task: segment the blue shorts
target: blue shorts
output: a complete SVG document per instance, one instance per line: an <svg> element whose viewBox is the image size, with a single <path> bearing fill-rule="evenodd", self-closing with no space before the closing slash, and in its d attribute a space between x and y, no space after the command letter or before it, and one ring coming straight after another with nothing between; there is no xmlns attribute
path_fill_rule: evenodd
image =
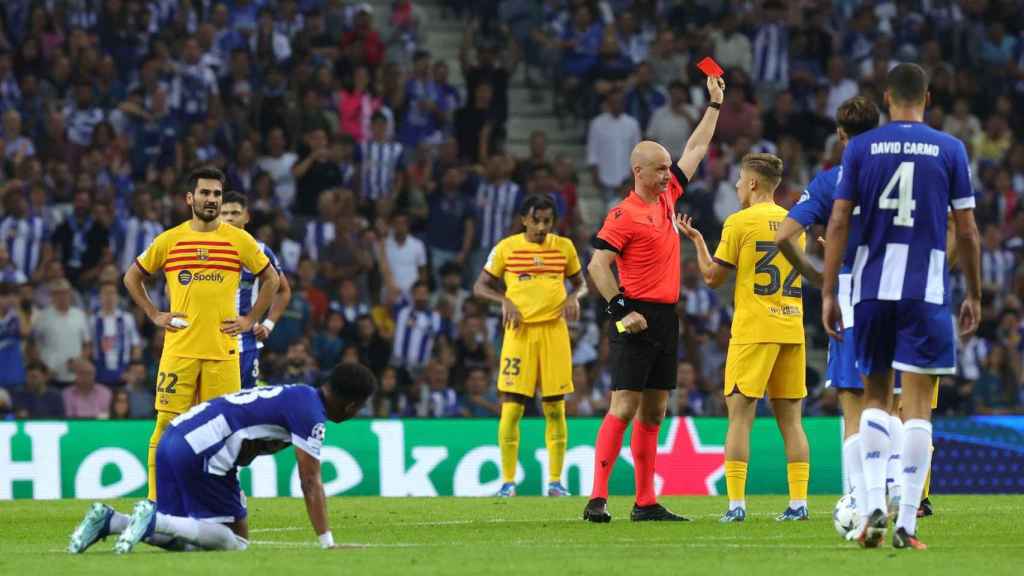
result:
<svg viewBox="0 0 1024 576"><path fill-rule="evenodd" d="M900 301L888 301L870 300L855 304L855 333L857 368L861 374L866 375L894 369L905 372L936 375L955 374L956 358L956 339L952 313L946 305L934 304L916 300Z"/></svg>
<svg viewBox="0 0 1024 576"><path fill-rule="evenodd" d="M259 376L259 349L256 349L244 352L240 355L241 385L241 389L250 389L257 386L257 380Z"/></svg>
<svg viewBox="0 0 1024 576"><path fill-rule="evenodd" d="M181 434L172 426L168 426L161 439L156 454L157 472L157 511L166 514L225 523L239 521L247 516L245 497L240 488L235 469L222 477L205 472L203 456L197 456Z"/></svg>
<svg viewBox="0 0 1024 576"><path fill-rule="evenodd" d="M828 354L825 386L840 389L863 390L863 382L856 368L855 339L853 328L848 328L843 331L843 340L841 341L830 338Z"/></svg>

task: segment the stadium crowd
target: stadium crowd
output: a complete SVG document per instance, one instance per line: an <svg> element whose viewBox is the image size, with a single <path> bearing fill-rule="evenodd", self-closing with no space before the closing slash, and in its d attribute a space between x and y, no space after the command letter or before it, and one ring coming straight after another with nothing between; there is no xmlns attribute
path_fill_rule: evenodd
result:
<svg viewBox="0 0 1024 576"><path fill-rule="evenodd" d="M958 376L942 379L939 414L1021 413L1024 312L1024 142L1024 32L1020 1L868 0L727 3L659 0L547 0L484 2L446 0L445 15L468 23L460 61L440 61L426 51L425 10L409 0L395 0L384 19L369 5L335 0L84 0L58 1L6 0L0 8L0 195L0 418L149 418L163 336L125 297L120 277L159 232L191 217L180 179L196 164L216 165L227 174L226 188L246 194L252 219L248 230L276 252L296 294L267 341L260 363L263 380L272 383L311 382L338 361L365 363L380 377L381 389L364 414L380 417L489 417L500 411L494 382L501 336L500 315L468 292L491 247L517 225L516 204L528 193L552 194L559 210L558 232L572 238L585 265L598 221L584 221L577 191L589 185L609 204L630 188L629 149L643 137L656 139L677 155L704 108L703 78L692 64L710 54L727 70L728 88L712 150L680 204L714 245L724 217L739 208L734 189L739 158L751 151L775 152L786 162L777 202L791 207L815 172L839 162L834 116L839 103L859 92L881 103L879 87L888 69L900 61L919 61L932 76L928 124L960 137L970 152L983 240L984 321L977 335L961 344ZM722 372L729 339L730 298L706 288L694 260L683 260L683 334L673 415L723 415ZM585 125L586 166L549 150L543 130L533 133L525 158L505 152L511 85L519 76L536 95L551 90L557 119ZM571 330L576 393L568 398L569 415L601 415L607 408L609 379L602 303L591 295ZM822 386L823 366L810 366L808 415L838 415L836 397ZM807 289L807 333L821 349L820 296ZM958 304L962 283L953 283L953 305ZM159 281L149 289L155 299L164 296ZM450 80L457 65L465 83Z"/></svg>

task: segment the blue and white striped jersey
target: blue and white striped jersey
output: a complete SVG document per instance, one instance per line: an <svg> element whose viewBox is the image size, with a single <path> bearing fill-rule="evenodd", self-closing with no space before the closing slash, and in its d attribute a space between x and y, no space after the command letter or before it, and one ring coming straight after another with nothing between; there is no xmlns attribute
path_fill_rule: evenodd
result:
<svg viewBox="0 0 1024 576"><path fill-rule="evenodd" d="M265 441L290 443L319 461L325 433L326 410L318 389L303 385L281 386L264 386L219 397L196 406L172 420L170 426L180 432L197 457L203 459L206 473L223 476L234 471L245 441Z"/></svg>
<svg viewBox="0 0 1024 576"><path fill-rule="evenodd" d="M129 313L123 310L116 310L108 315L98 310L93 317L90 337L93 343L93 358L96 368L96 381L110 386L120 383L122 373L126 370L131 360L132 348L142 344L134 319Z"/></svg>
<svg viewBox="0 0 1024 576"><path fill-rule="evenodd" d="M478 229L479 249L490 250L509 233L515 217L516 211L521 201L521 192L519 186L512 181L494 182L482 180L477 190L476 201L479 216Z"/></svg>
<svg viewBox="0 0 1024 576"><path fill-rule="evenodd" d="M409 304L399 310L396 315L395 326L395 335L393 351L393 363L397 366L408 368L417 368L425 365L431 357L435 339L442 333L444 327L440 314L434 310L417 310L413 305Z"/></svg>
<svg viewBox="0 0 1024 576"><path fill-rule="evenodd" d="M163 226L153 220L143 220L134 216L125 221L115 223L114 238L119 269L123 272L133 265L136 257L152 244L155 239L163 230Z"/></svg>
<svg viewBox="0 0 1024 576"><path fill-rule="evenodd" d="M845 150L835 198L852 201L859 206L861 217L861 236L854 255L852 299L853 304L866 300L921 300L935 304L944 304L948 274L946 259L947 210L973 209L975 203L967 154L963 143L951 136L918 122L893 122L857 136L851 140Z"/></svg>
<svg viewBox="0 0 1024 576"><path fill-rule="evenodd" d="M391 196L397 171L401 169L404 161L402 144L397 142L379 142L370 140L361 144L359 149L362 175L361 192L362 197L371 200L377 200Z"/></svg>
<svg viewBox="0 0 1024 576"><path fill-rule="evenodd" d="M26 276L30 278L39 264L43 248L43 243L48 241L52 231L48 229L43 218L38 216L31 216L24 218L17 218L13 215L5 217L0 223L0 241L5 241L7 245L9 256L14 266Z"/></svg>
<svg viewBox="0 0 1024 576"><path fill-rule="evenodd" d="M238 315L243 316L249 314L258 297L259 289L259 280L256 274L243 266L238 289L236 295ZM250 330L237 335L241 354L263 348L263 343L257 340L254 333ZM271 264L279 274L283 273L276 254L266 245L261 241L257 241L258 246L269 259Z"/></svg>
<svg viewBox="0 0 1024 576"><path fill-rule="evenodd" d="M781 23L768 23L759 27L755 34L753 44L753 75L755 80L759 82L767 82L785 85L788 83L789 61L789 35L787 27Z"/></svg>

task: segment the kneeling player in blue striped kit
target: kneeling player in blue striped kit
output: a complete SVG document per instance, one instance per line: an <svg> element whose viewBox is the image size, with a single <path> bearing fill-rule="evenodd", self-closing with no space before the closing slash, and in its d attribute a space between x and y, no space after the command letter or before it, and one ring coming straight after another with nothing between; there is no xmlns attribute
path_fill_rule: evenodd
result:
<svg viewBox="0 0 1024 576"><path fill-rule="evenodd" d="M159 477L156 503L144 499L136 504L130 517L106 505L96 502L71 536L68 552L78 554L111 534L120 534L113 550L120 554L130 552L140 541L171 550L245 550L248 546L248 528L245 498L238 483L238 467L248 465L257 456L276 453L290 444L294 444L300 482L310 520L323 548L334 547L321 477L320 455L325 433L325 421L342 422L354 416L376 389L376 379L368 369L358 364L339 364L332 372L328 382L318 388L301 385L262 387L223 396L198 405L173 420L163 435L157 451Z"/></svg>

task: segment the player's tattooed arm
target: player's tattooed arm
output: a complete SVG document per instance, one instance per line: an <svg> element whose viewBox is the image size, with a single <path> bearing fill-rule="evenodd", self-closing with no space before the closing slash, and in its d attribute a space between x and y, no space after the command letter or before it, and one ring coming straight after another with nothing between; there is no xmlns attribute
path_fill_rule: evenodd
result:
<svg viewBox="0 0 1024 576"><path fill-rule="evenodd" d="M811 262L805 251L800 248L798 240L804 229L802 225L792 218L786 217L776 232L775 242L782 254L799 273L810 282L816 286L820 287L822 283L822 273Z"/></svg>
<svg viewBox="0 0 1024 576"><path fill-rule="evenodd" d="M323 488L321 476L321 465L320 461L296 446L295 450L300 482L309 518L318 538L330 533L325 494Z"/></svg>

